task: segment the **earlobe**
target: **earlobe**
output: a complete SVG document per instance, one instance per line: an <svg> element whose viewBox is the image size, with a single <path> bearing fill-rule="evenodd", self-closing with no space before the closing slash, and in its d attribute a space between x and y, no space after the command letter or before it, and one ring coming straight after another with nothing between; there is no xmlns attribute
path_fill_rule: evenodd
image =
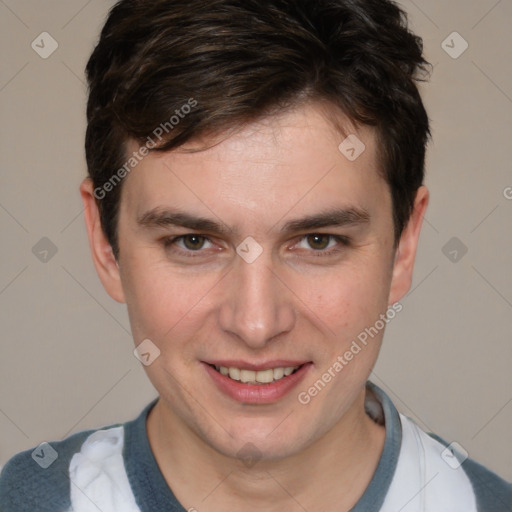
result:
<svg viewBox="0 0 512 512"><path fill-rule="evenodd" d="M119 265L113 253L112 248L104 233L101 225L99 212L95 197L93 184L91 178L87 178L80 184L80 192L84 206L84 218L86 226L92 259L99 277L107 293L117 302L124 303L125 299L120 276Z"/></svg>
<svg viewBox="0 0 512 512"><path fill-rule="evenodd" d="M429 201L429 194L428 190L425 186L421 186L418 190L416 194L413 211L407 225L402 233L395 255L389 299L389 304L393 304L403 298L409 290L411 285L416 254L419 238L423 221Z"/></svg>

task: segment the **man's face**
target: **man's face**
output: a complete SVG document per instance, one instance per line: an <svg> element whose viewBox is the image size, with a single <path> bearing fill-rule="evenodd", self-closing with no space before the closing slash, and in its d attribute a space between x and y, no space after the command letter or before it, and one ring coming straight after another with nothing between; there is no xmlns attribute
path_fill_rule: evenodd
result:
<svg viewBox="0 0 512 512"><path fill-rule="evenodd" d="M379 175L373 131L348 129L366 145L366 150L353 162L337 148L346 136L337 132L318 107L310 104L291 113L257 123L203 151L187 153L183 150L201 147L196 143L165 154L150 154L131 172L124 184L119 218L120 276L136 345L149 338L161 353L145 370L161 397L167 417L224 454L234 456L248 441L255 445L263 457L277 458L301 451L360 407L364 385L377 358L382 336L382 329L349 361L332 371L339 356L343 356L364 329L371 327L398 297L390 297L394 251L391 195L388 186ZM272 370L261 373L241 372L246 381L276 379L269 384L243 383L232 379L221 366L230 367L229 374L236 379L238 370ZM169 222L184 219L207 218L211 224L182 227ZM331 368L331 379L316 394L307 392ZM332 213L332 219L315 224L312 218ZM281 379L285 368L300 366L296 372Z"/></svg>

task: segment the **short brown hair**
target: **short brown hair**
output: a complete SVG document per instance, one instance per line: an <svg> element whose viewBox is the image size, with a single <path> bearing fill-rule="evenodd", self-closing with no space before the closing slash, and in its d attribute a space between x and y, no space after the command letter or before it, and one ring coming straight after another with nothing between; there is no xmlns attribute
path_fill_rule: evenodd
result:
<svg viewBox="0 0 512 512"><path fill-rule="evenodd" d="M423 182L425 150L429 135L429 121L417 88L417 81L427 69L420 38L409 31L405 13L391 0L121 0L111 10L86 68L89 90L87 113L86 155L89 175L100 194L96 195L103 229L117 259L119 255L117 223L122 184L113 183L117 171L118 182L128 173L127 141L135 140L142 144L153 141L152 151L168 151L205 134L219 133L286 109L306 100L327 101L341 109L353 123L374 126L379 142L380 171L391 189L396 244L411 214L416 191Z"/></svg>

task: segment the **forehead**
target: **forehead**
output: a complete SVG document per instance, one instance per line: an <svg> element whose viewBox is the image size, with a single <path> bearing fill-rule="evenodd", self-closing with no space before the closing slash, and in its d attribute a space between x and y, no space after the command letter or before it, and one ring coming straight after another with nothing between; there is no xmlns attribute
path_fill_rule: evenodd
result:
<svg viewBox="0 0 512 512"><path fill-rule="evenodd" d="M307 104L291 111L247 125L233 133L193 141L175 150L165 153L151 153L140 162L128 176L124 185L122 205L129 205L135 215L139 216L149 209L172 206L182 209L192 207L196 213L211 213L221 210L234 216L248 214L271 223L291 209L312 210L320 206L342 206L347 203L368 210L370 201L387 204L388 189L378 170L376 139L373 129L366 127L355 128L347 119L340 118L341 130L332 123L321 106ZM136 144L130 150L138 149Z"/></svg>

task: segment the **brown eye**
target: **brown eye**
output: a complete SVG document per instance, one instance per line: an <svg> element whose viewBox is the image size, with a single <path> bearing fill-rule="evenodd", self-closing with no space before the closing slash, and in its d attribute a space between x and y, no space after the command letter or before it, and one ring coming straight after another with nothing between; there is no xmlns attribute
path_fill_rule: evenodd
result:
<svg viewBox="0 0 512 512"><path fill-rule="evenodd" d="M184 256L187 257L202 257L210 255L215 246L207 236L191 233L168 238L162 240L163 246L168 254L178 257Z"/></svg>
<svg viewBox="0 0 512 512"><path fill-rule="evenodd" d="M311 233L303 236L299 243L294 248L308 252L309 256L322 257L328 257L337 255L342 253L344 249L350 246L350 239L345 236L322 233Z"/></svg>
<svg viewBox="0 0 512 512"><path fill-rule="evenodd" d="M184 235L182 238L183 245L184 245L186 249L194 251L203 248L204 244L206 240L205 237L198 235Z"/></svg>
<svg viewBox="0 0 512 512"><path fill-rule="evenodd" d="M329 245L330 241L332 237L330 235L318 234L312 234L307 236L307 241L311 248L317 250L322 250L326 249Z"/></svg>

